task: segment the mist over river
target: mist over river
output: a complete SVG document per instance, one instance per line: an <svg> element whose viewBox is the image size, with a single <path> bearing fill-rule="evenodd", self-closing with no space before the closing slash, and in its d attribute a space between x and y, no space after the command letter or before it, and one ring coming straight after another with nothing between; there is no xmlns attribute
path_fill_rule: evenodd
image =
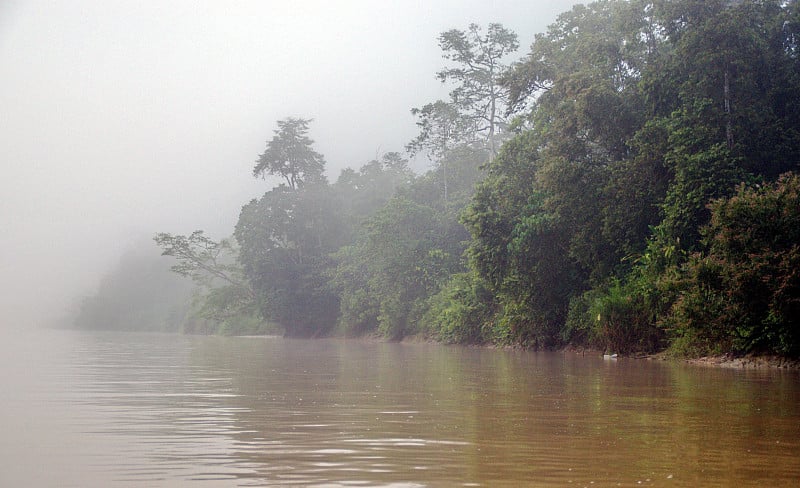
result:
<svg viewBox="0 0 800 488"><path fill-rule="evenodd" d="M0 409L0 486L65 487L387 486L391 487L496 486L794 486L800 475L800 377L795 371L731 370L638 360L610 360L567 353L540 353L413 344L393 344L335 340L287 340L279 338L237 338L60 331L4 332L0 338L0 365L3 371Z"/></svg>

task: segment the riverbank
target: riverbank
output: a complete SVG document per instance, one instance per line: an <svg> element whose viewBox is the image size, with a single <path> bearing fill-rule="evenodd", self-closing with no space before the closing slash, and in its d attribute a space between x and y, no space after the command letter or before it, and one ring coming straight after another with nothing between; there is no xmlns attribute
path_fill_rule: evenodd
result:
<svg viewBox="0 0 800 488"><path fill-rule="evenodd" d="M800 359L795 359L776 356L761 356L751 355L740 357L736 357L732 355L723 355L719 356L709 356L684 360L685 362L696 365L738 369L777 369L800 370Z"/></svg>
<svg viewBox="0 0 800 488"><path fill-rule="evenodd" d="M659 361L671 361L701 366L737 369L780 369L800 371L800 359L783 357L774 355L754 355L736 356L732 354L726 354L693 358L684 358L672 356L665 352L661 352L653 354L645 354L625 356L619 358ZM597 349L567 345L560 349L563 352L584 355L595 355L600 358L604 356L603 351ZM400 342L410 344L429 343L444 344L420 333L402 338ZM473 345L457 344L463 347L501 348L512 349L520 349L520 346L499 346L495 344ZM374 335L363 336L367 341L391 342L380 336Z"/></svg>

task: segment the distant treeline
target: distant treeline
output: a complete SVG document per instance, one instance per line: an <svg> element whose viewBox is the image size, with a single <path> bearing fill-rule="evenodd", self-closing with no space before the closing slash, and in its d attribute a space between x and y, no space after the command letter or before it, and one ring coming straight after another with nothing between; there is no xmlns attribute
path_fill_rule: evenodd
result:
<svg viewBox="0 0 800 488"><path fill-rule="evenodd" d="M313 149L308 119L283 119L255 165L253 176L277 175L284 183L244 206L230 241L214 242L199 231L189 236L159 234L156 238L164 253L178 259L175 270L196 280L203 291L195 313L212 321L245 319L275 322L290 336L379 334L394 339L418 333L446 342L511 344L552 349L572 344L626 354L668 349L678 354L741 353L800 354L800 177L795 173L800 167L800 8L796 1L665 0L661 1L608 1L573 7L534 40L527 55L509 64L508 57L518 49L517 35L498 24L443 32L438 40L446 65L436 76L453 89L449 97L412 110L421 131L405 150L429 156L434 164L428 173L415 176L402 153L389 153L328 183L324 175L324 157Z"/></svg>
<svg viewBox="0 0 800 488"><path fill-rule="evenodd" d="M136 250L124 254L115 268L101 280L97 293L82 300L74 320L77 326L88 329L129 330L172 332L180 332L190 311L190 300L193 286L170 271L170 264L154 253Z"/></svg>
<svg viewBox="0 0 800 488"><path fill-rule="evenodd" d="M97 292L82 299L70 320L72 326L80 329L201 334L247 335L280 333L277 326L258 317L247 317L240 314L235 317L224 317L207 313L206 309L212 301L201 287L175 274L171 268L176 261L167 260L151 248L142 246L125 253L114 268L101 280Z"/></svg>

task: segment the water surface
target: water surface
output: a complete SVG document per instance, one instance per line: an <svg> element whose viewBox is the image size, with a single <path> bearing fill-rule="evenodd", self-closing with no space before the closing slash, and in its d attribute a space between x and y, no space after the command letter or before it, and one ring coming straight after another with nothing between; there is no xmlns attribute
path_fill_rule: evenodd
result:
<svg viewBox="0 0 800 488"><path fill-rule="evenodd" d="M430 345L383 344L332 340L297 341L274 338L236 338L46 331L34 334L4 337L0 347L3 375L0 402L0 486L150 487L305 486L331 487L362 486L415 487L462 486L794 486L800 478L800 378L796 372L728 370L636 360L610 360L574 354L515 352Z"/></svg>

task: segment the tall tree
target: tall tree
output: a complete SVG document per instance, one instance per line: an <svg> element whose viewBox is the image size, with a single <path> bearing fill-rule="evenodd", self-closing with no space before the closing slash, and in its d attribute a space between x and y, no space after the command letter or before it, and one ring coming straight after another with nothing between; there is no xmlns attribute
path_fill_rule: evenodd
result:
<svg viewBox="0 0 800 488"><path fill-rule="evenodd" d="M311 336L326 333L335 322L339 306L337 297L328 290L326 273L330 263L329 255L345 243L347 227L341 214L342 204L324 176L324 157L312 149L313 141L307 136L309 119L288 118L278 122L278 128L264 153L260 156L253 173L256 178L267 173L281 176L286 183L271 190L243 207L234 233L241 246L240 260L245 275L253 285L261 315L280 324L289 336Z"/></svg>
<svg viewBox="0 0 800 488"><path fill-rule="evenodd" d="M446 67L437 73L437 77L441 82L453 81L457 85L450 93L451 102L466 119L475 132L484 134L490 145L492 154L496 154L495 135L505 127L506 94L500 85L500 80L507 68L503 58L519 49L517 34L498 23L490 23L484 36L479 25L472 23L466 31L452 29L442 33L439 37L439 45L445 59L453 62L454 66Z"/></svg>
<svg viewBox="0 0 800 488"><path fill-rule="evenodd" d="M506 126L507 93L501 86L500 81L507 68L503 58L518 48L517 35L498 23L491 23L485 36L477 24L471 24L466 31L451 29L440 34L439 43L443 58L453 63L435 74L442 83L452 82L456 85L450 93L449 101L439 100L411 110L412 114L418 119L419 135L407 145L406 150L413 154L424 151L437 163L441 171L444 200L448 199L448 162L446 157L453 148L472 144L483 138L493 158L497 151L498 136Z"/></svg>
<svg viewBox="0 0 800 488"><path fill-rule="evenodd" d="M267 144L265 152L261 154L252 172L255 177L263 177L267 174L280 176L293 191L306 183L319 182L326 180L323 173L325 164L324 157L312 148L313 142L307 135L311 119L294 118L290 117L277 122L278 129L274 131L274 136Z"/></svg>

